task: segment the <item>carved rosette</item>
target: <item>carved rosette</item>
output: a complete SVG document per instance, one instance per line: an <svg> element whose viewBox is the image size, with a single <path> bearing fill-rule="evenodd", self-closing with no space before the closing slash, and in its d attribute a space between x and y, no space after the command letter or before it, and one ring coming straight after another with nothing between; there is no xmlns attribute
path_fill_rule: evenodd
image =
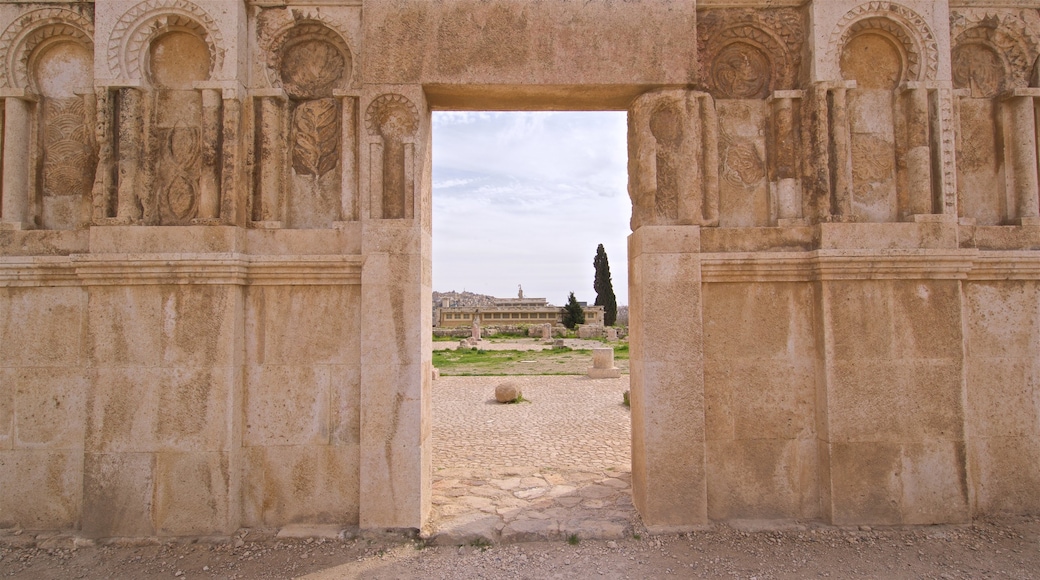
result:
<svg viewBox="0 0 1040 580"><path fill-rule="evenodd" d="M353 53L345 39L345 35L315 14L296 14L297 18L288 18L286 10L265 10L258 21L258 42L264 51L267 73L271 86L284 89L291 98L300 99L332 96L333 89L342 89L349 85L353 74ZM280 15L285 22L273 22Z"/></svg>
<svg viewBox="0 0 1040 580"><path fill-rule="evenodd" d="M830 48L832 61L836 64L835 70L842 70L841 61L847 58L850 42L865 35L874 34L892 43L898 52L901 61L897 84L907 81L934 81L938 73L938 47L935 37L926 20L913 10L895 2L875 1L858 6L844 15L837 25L831 37Z"/></svg>
<svg viewBox="0 0 1040 580"><path fill-rule="evenodd" d="M178 31L193 33L205 42L209 53L211 78L222 68L225 52L223 37L217 24L204 9L187 0L146 0L136 5L121 16L114 27L108 42L107 50L109 66L114 78L127 79L141 79L143 65L148 59L149 46L154 39L168 32Z"/></svg>
<svg viewBox="0 0 1040 580"><path fill-rule="evenodd" d="M951 29L953 41L952 59L954 88L970 89L973 96L992 97L1005 90L1029 86L1033 65L1040 53L1040 31L1034 30L1040 22L1027 23L1018 13L1007 11L993 12L973 11L951 13ZM1035 20L1040 21L1040 13Z"/></svg>
<svg viewBox="0 0 1040 580"><path fill-rule="evenodd" d="M804 39L804 29L802 18L796 10L719 10L706 12L698 21L698 41L701 58L701 76L710 92L718 98L733 99L759 99L767 97L774 91L794 88L800 76L801 56Z"/></svg>

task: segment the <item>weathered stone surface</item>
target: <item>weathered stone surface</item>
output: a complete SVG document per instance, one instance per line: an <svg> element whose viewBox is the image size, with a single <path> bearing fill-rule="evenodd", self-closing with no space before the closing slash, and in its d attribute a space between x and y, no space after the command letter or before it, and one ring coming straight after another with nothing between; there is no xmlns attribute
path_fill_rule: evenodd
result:
<svg viewBox="0 0 1040 580"><path fill-rule="evenodd" d="M844 524L962 523L992 513L1034 513L1038 508L1040 181L1038 138L1040 13L1016 0L516 2L503 0L262 2L242 0L0 1L0 484L0 523L115 536L222 534L241 527L311 523L421 529L431 507L431 110L606 109L629 112L632 496L650 530L690 529L712 520L815 519ZM500 532L503 539L563 534L566 521L519 520ZM551 498L553 482L515 490Z"/></svg>
<svg viewBox="0 0 1040 580"><path fill-rule="evenodd" d="M521 391L519 387L515 382L507 381L497 385L495 389L495 399L500 403L510 403L516 401L521 395Z"/></svg>

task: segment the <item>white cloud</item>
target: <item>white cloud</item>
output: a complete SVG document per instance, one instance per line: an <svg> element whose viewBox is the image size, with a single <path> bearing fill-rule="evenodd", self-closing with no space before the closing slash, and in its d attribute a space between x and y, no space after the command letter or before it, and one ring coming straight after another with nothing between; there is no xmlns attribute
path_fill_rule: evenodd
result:
<svg viewBox="0 0 1040 580"><path fill-rule="evenodd" d="M503 296L515 295L517 284L523 284L526 296L543 296L557 304L562 304L571 290L581 300L594 301L592 260L598 243L603 243L611 260L612 277L619 304L627 304L627 238L631 206L627 194L626 120L624 113L503 113L439 112L434 114L433 154L434 290L464 290Z"/></svg>

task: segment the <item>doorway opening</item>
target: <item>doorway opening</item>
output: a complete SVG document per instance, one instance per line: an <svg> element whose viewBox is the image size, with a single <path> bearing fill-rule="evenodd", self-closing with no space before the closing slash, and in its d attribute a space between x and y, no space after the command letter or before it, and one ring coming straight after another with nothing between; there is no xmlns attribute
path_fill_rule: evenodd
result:
<svg viewBox="0 0 1040 580"><path fill-rule="evenodd" d="M429 527L435 543L456 544L543 539L619 538L636 532L639 522L631 500L631 420L627 405L627 239L631 206L627 192L627 121L625 112L525 112L519 113L437 112L433 113L433 358L440 377L432 382L433 432L433 506ZM619 316L611 333L603 325L602 310L587 308L591 324L581 331L564 331L557 316L573 291L576 300L594 307L596 299L594 258L601 243L606 253ZM613 348L620 378L589 378L593 348ZM519 389L520 401L506 405L496 401L496 388L507 383Z"/></svg>

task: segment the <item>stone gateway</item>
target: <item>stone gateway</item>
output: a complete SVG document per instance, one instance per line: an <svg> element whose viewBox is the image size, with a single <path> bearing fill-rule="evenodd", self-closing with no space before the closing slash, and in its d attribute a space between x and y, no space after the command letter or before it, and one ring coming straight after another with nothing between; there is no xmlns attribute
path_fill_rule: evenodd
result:
<svg viewBox="0 0 1040 580"><path fill-rule="evenodd" d="M629 117L632 464L634 502L651 530L681 530L728 519L802 520L871 525L961 523L983 515L1040 511L1040 171L1038 167L1040 13L1035 0L439 0L188 0L0 1L0 528L73 531L91 537L200 536L299 523L352 525L364 529L421 528L430 510L431 266L431 110L626 110Z"/></svg>

